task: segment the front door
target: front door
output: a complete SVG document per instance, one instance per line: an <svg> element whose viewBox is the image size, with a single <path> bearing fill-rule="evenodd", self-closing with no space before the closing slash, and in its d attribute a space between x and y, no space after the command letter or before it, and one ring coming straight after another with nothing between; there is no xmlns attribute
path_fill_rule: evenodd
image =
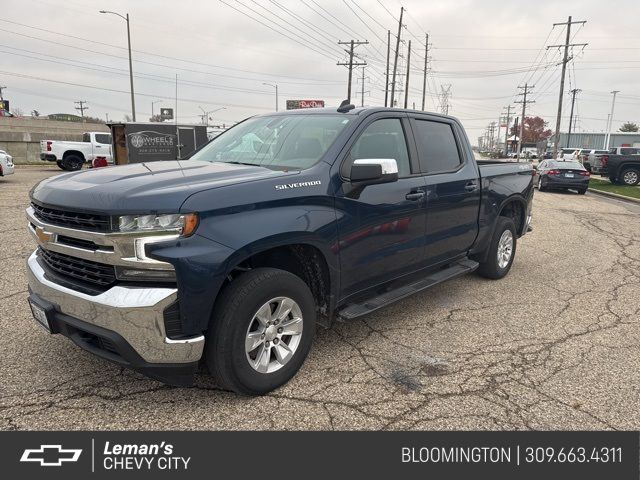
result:
<svg viewBox="0 0 640 480"><path fill-rule="evenodd" d="M416 115L411 121L419 158L421 170L426 176L427 223L426 228L426 262L431 265L452 259L467 252L473 244L478 232L478 219L480 203L480 182L476 164L463 147L463 138L455 123L446 119Z"/></svg>
<svg viewBox="0 0 640 480"><path fill-rule="evenodd" d="M339 253L341 269L341 288L343 298L375 285L383 283L401 275L419 269L424 259L425 207L425 179L419 173L414 149L407 141L407 134L410 134L408 120L404 114L387 114L375 115L362 125L354 136L349 151L340 168L342 183L340 191L336 195L336 210L338 217L338 231L339 241L333 248ZM360 187L347 181L351 166L356 159L393 159L397 161L399 178L396 182Z"/></svg>

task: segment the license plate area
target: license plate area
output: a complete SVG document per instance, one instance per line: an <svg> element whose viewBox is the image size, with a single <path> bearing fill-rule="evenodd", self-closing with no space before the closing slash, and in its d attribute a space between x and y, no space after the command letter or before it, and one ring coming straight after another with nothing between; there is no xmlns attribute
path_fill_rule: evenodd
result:
<svg viewBox="0 0 640 480"><path fill-rule="evenodd" d="M35 303L31 300L29 300L29 304L31 309L32 314L37 323L49 333L51 333L51 328L48 316L46 309L43 308Z"/></svg>
<svg viewBox="0 0 640 480"><path fill-rule="evenodd" d="M565 177L568 178L573 178L576 176L572 173L565 173Z"/></svg>

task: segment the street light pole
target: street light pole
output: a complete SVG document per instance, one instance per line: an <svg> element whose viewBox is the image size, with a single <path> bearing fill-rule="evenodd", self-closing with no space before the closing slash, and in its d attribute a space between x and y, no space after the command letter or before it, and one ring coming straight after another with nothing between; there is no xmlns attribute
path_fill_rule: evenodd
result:
<svg viewBox="0 0 640 480"><path fill-rule="evenodd" d="M275 110L277 113L278 109L278 84L264 83L263 81L263 85L270 86L275 88Z"/></svg>
<svg viewBox="0 0 640 480"><path fill-rule="evenodd" d="M128 50L129 62L130 83L131 101L132 119L135 123L136 119L135 105L134 94L134 86L132 66L132 53L131 49L130 28L130 21L128 13L124 16L116 12L110 11L101 10L100 13L117 15L118 16L126 21L127 29Z"/></svg>
<svg viewBox="0 0 640 480"><path fill-rule="evenodd" d="M608 150L610 145L611 130L613 125L614 113L615 102L617 93L619 93L619 91L612 91L613 96L609 121L607 131L606 138L605 149Z"/></svg>

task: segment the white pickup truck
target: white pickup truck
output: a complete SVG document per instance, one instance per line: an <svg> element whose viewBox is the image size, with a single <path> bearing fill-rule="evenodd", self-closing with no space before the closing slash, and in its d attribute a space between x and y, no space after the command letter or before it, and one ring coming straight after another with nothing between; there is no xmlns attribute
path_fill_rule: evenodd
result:
<svg viewBox="0 0 640 480"><path fill-rule="evenodd" d="M112 163L112 138L110 133L100 132L85 132L81 142L46 140L40 142L41 148L40 159L57 163L59 169L71 171L76 170L80 170L85 162L93 162L94 159L101 157L105 158L108 163Z"/></svg>

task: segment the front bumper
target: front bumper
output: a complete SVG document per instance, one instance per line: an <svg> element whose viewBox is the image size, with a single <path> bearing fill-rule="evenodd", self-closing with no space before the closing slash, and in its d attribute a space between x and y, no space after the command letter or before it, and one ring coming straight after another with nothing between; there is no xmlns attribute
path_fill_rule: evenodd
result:
<svg viewBox="0 0 640 480"><path fill-rule="evenodd" d="M153 374L153 369L171 369L176 367L194 371L202 355L205 340L203 335L177 340L170 339L166 337L163 310L177 299L177 290L173 288L128 286L117 285L98 295L90 295L70 289L49 280L35 251L28 259L28 278L31 300L51 310L52 333L61 333L82 347L105 358L141 371L156 378L161 376ZM116 357L111 353L105 354L88 347L88 342L78 340L83 336L78 334L78 330L109 339L116 345ZM168 381L167 383L183 383Z"/></svg>

